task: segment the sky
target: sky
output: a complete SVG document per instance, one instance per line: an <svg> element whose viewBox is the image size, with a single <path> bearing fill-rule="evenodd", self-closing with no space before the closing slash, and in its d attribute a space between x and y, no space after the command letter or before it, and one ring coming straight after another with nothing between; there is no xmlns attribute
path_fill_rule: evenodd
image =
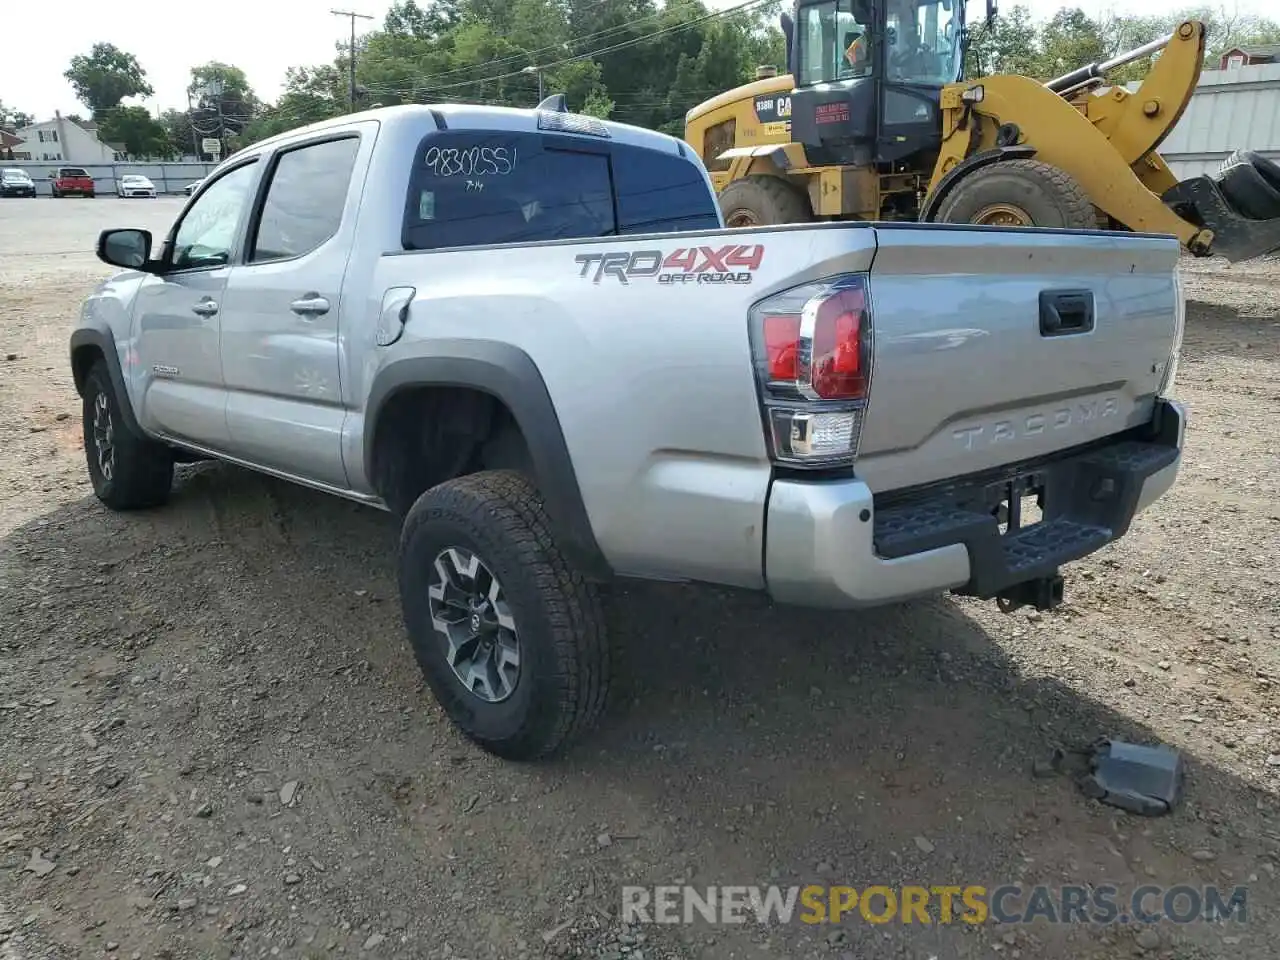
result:
<svg viewBox="0 0 1280 960"><path fill-rule="evenodd" d="M190 66L214 60L241 66L258 96L271 101L280 93L287 66L331 61L337 43L346 43L350 22L329 12L333 5L322 0L219 0L185 22L156 5L123 6L131 15L104 15L102 4L85 0L58 0L55 29L49 29L48 9L40 3L9 0L0 27L0 102L46 120L55 112L88 114L62 75L73 55L87 53L95 42L110 42L136 55L156 93L144 103L154 111L185 107ZM1176 0L1079 0L1074 4L1094 16L1108 11L1132 15L1161 14L1184 4ZM380 22L389 4L375 0L345 0L340 7L375 16L377 21L356 21L367 27ZM1051 16L1066 0L1022 0L1039 19ZM1237 0L1239 12L1264 15L1276 0ZM741 0L707 0L711 8L724 8ZM1001 7L1010 7L1020 0L1002 0Z"/></svg>

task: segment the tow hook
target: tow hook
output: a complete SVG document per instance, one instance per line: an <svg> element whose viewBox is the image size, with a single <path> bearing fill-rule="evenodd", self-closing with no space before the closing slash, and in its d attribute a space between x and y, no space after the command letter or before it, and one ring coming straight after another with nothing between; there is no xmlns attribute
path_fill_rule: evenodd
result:
<svg viewBox="0 0 1280 960"><path fill-rule="evenodd" d="M1028 604L1041 611L1051 610L1062 604L1064 596L1064 582L1061 575L1056 574L1049 576L1026 581L1015 585L997 595L997 606L1003 613L1010 613Z"/></svg>

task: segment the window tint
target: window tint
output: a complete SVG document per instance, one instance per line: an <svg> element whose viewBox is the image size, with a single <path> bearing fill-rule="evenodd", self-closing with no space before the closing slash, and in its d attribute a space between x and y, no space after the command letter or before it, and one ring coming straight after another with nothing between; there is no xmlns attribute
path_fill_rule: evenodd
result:
<svg viewBox="0 0 1280 960"><path fill-rule="evenodd" d="M419 149L411 179L404 235L405 248L417 249L602 236L615 233L608 155L560 148L552 139L534 134L514 134L459 131L428 136Z"/></svg>
<svg viewBox="0 0 1280 960"><path fill-rule="evenodd" d="M359 144L358 138L349 137L293 149L280 155L273 172L255 237L251 239L249 261L260 261L301 256L316 249L336 233L340 224Z"/></svg>
<svg viewBox="0 0 1280 960"><path fill-rule="evenodd" d="M236 227L249 199L249 189L252 184L256 164L250 163L232 170L211 184L186 213L178 227L174 240L171 261L175 269L219 265L228 262L235 238Z"/></svg>
<svg viewBox="0 0 1280 960"><path fill-rule="evenodd" d="M704 179L701 167L683 157L618 144L613 148L613 177L616 196L619 234L701 229L718 229L720 225L713 196Z"/></svg>

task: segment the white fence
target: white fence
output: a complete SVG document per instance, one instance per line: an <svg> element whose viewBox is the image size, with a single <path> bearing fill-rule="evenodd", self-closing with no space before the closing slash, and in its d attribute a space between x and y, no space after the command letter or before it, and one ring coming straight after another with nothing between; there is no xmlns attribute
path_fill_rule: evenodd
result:
<svg viewBox="0 0 1280 960"><path fill-rule="evenodd" d="M203 162L176 162L172 163L122 162L107 164L78 164L65 162L21 161L2 160L0 167L24 169L32 178L40 195L51 195L50 175L63 167L78 167L86 170L94 180L96 194L115 195L118 177L131 174L147 176L154 183L158 194L180 194L188 184L205 176L215 168L216 164Z"/></svg>

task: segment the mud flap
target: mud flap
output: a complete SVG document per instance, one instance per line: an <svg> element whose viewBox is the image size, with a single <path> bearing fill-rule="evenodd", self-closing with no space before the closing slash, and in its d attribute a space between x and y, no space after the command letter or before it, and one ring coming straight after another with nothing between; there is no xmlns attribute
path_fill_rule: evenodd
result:
<svg viewBox="0 0 1280 960"><path fill-rule="evenodd" d="M1213 232L1214 238L1210 248L1202 254L1221 256L1233 262L1243 261L1280 250L1280 218L1257 220L1241 216L1231 205L1216 182L1208 176L1199 176L1178 183L1162 195L1162 200L1184 217Z"/></svg>

